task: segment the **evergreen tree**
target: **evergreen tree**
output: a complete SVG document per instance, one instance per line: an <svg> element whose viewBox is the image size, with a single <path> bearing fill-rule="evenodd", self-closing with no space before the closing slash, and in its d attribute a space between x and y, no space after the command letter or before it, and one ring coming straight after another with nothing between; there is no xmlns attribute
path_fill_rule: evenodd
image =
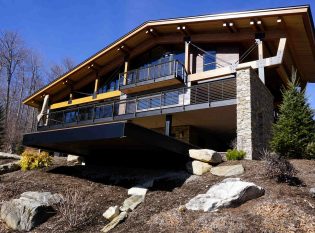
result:
<svg viewBox="0 0 315 233"><path fill-rule="evenodd" d="M4 110L2 106L0 104L0 150L3 146L4 142L4 136L5 130L4 126L5 122L4 117Z"/></svg>
<svg viewBox="0 0 315 233"><path fill-rule="evenodd" d="M308 156L306 151L307 145L315 140L315 122L313 118L313 113L309 105L305 96L305 91L298 87L298 83L296 77L296 72L293 72L292 78L292 82L290 82L288 88L282 91L283 101L280 107L279 117L277 122L273 126L273 137L271 141L271 148L282 156L289 158L307 158Z"/></svg>

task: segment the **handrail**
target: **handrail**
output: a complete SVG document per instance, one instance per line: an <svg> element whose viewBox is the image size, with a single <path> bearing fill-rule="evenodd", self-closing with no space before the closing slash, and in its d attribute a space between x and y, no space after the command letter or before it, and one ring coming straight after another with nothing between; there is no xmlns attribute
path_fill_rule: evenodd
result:
<svg viewBox="0 0 315 233"><path fill-rule="evenodd" d="M209 104L213 102L234 99L236 98L236 79L233 77L223 79L210 81L206 83L196 85L189 87L183 87L151 94L143 95L123 100L118 100L105 103L101 103L90 105L80 106L76 108L61 110L63 111L52 111L44 115L42 122L38 125L39 129L42 126L48 127L56 125L62 125L70 123L78 124L81 122L88 120L94 121L100 119L109 118L114 121L116 116L117 117L131 114L134 118L139 113L156 110L160 110L161 111L166 108L183 107L201 104ZM45 125L47 121L49 125Z"/></svg>
<svg viewBox="0 0 315 233"><path fill-rule="evenodd" d="M180 61L176 60L173 60L169 61L140 68L121 73L119 75L119 83L120 87L121 87L132 84L140 83L145 81L152 80L154 81L159 78L171 75L173 75L177 78L178 78L182 79L186 84L187 78L187 73L185 69L183 64Z"/></svg>

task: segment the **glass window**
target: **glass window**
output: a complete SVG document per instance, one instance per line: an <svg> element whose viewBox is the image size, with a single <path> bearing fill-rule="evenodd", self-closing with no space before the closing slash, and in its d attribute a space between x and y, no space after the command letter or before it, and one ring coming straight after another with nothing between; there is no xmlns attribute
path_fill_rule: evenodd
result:
<svg viewBox="0 0 315 233"><path fill-rule="evenodd" d="M208 51L207 50L207 54L204 54L203 57L203 70L206 71L216 69L216 51L212 50Z"/></svg>

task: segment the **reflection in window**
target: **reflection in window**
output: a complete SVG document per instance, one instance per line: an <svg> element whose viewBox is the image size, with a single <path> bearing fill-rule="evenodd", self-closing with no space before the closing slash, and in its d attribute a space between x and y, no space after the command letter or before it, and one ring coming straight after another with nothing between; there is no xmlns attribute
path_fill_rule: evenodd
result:
<svg viewBox="0 0 315 233"><path fill-rule="evenodd" d="M203 56L203 70L206 71L216 69L216 51L212 50L208 51L207 50L207 55L206 52Z"/></svg>
<svg viewBox="0 0 315 233"><path fill-rule="evenodd" d="M64 115L64 123L71 123L76 122L77 118L76 120L76 115L77 115L75 111L68 111L70 112L65 112Z"/></svg>

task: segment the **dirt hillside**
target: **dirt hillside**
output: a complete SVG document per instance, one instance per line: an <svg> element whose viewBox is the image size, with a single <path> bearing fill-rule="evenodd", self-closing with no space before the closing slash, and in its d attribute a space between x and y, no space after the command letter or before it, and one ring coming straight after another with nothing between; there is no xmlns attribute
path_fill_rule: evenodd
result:
<svg viewBox="0 0 315 233"><path fill-rule="evenodd" d="M149 179L155 179L154 185L147 194L144 202L128 216L126 220L110 232L114 232L218 232L315 232L315 200L309 193L309 189L315 186L315 161L301 160L295 160L291 161L298 171L298 176L305 184L300 186L292 186L267 179L263 174L263 162L257 161L226 162L221 165L242 163L245 168L245 173L240 176L243 180L253 182L266 190L265 195L235 208L223 209L216 212L208 213L196 211L180 211L179 206L186 203L197 194L206 192L210 186L224 179L208 173L203 176L191 176L183 170L131 168L115 167L85 167L81 166L67 167L64 159L58 158L54 160L54 166L47 169L26 172L18 171L0 176L0 203L7 200L18 197L24 191L47 191L64 194L70 190L77 190L80 197L80 204L84 203L91 210L84 213L85 217L84 223L77 228L71 227L61 217L59 212L43 224L32 231L37 233L58 232L99 232L107 222L101 215L110 206L119 205L128 197L127 190L134 185ZM0 232L6 233L13 232L8 229L3 222L0 222Z"/></svg>

